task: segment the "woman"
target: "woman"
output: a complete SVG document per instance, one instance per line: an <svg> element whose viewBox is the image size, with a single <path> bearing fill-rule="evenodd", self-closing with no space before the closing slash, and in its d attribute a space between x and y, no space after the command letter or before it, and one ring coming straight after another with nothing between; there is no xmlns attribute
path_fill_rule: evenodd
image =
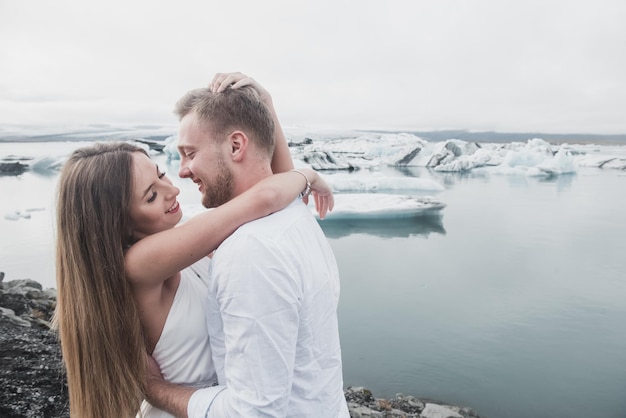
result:
<svg viewBox="0 0 626 418"><path fill-rule="evenodd" d="M210 362L210 351L201 309L203 285L200 279L193 279L207 270L205 265L187 267L196 262L206 263L206 256L240 225L285 207L311 182L318 210L322 217L332 206L332 192L313 170L276 174L224 205L196 216L176 227L183 215L176 199L179 191L149 158L143 149L126 143L105 143L79 149L72 154L60 175L57 214L57 279L58 301L56 313L70 396L70 414L79 417L132 417L139 411L145 374L145 352L152 353L167 338L170 350L178 337L186 340L179 346L193 353L177 353L176 349L170 351L172 358L162 349L160 362L168 362L173 377L183 368L180 377L202 385L214 384ZM292 161L284 162L286 144L283 137L281 165L288 168ZM203 366L184 364L183 359L205 362ZM149 266L150 274L142 274L141 266Z"/></svg>

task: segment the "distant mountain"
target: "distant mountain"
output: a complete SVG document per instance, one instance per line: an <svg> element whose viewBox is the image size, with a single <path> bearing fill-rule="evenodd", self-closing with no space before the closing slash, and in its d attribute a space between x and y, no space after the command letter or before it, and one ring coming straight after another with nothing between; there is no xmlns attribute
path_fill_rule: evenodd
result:
<svg viewBox="0 0 626 418"><path fill-rule="evenodd" d="M43 142L64 141L119 140L141 138L149 140L160 141L176 133L177 126L156 126L148 125L114 126L103 124L75 127L9 126L0 126L0 142ZM462 130L417 131L378 130L350 130L348 135L360 132L383 133L410 133L430 141L441 141L449 139L458 139L470 142L495 143L524 142L533 138L540 138L546 141L556 143L587 143L621 145L626 145L626 134L603 135L599 134L552 134L535 132L519 133L496 132L490 131L478 132ZM343 137L346 133L341 134L337 131L337 138ZM333 132L326 134L334 137Z"/></svg>
<svg viewBox="0 0 626 418"><path fill-rule="evenodd" d="M415 131L409 132L415 135L431 141L440 141L448 139L458 139L473 142L498 143L501 142L525 142L529 139L536 138L540 138L550 142L588 143L609 144L626 144L626 134L607 135L595 134L559 134L537 133L510 133L486 131L487 132L473 132L461 130L443 130L441 131Z"/></svg>
<svg viewBox="0 0 626 418"><path fill-rule="evenodd" d="M176 126L131 125L125 126L116 126L104 124L93 124L82 126L47 126L25 125L0 125L0 142L21 142L94 141L125 140L139 138L156 141L163 140L172 135L176 132Z"/></svg>

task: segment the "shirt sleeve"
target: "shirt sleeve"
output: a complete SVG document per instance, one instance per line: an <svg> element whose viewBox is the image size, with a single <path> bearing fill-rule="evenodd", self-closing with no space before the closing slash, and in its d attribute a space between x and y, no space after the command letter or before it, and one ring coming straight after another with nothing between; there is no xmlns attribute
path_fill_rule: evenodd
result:
<svg viewBox="0 0 626 418"><path fill-rule="evenodd" d="M297 264L283 251L255 236L245 236L231 242L224 257L214 264L214 285L223 327L225 356L224 360L225 388L208 403L209 407L207 417L239 417L243 416L282 417L286 415L292 385L299 325L299 315L302 293Z"/></svg>
<svg viewBox="0 0 626 418"><path fill-rule="evenodd" d="M219 395L225 388L224 386L214 386L197 390L193 393L188 403L187 409L188 417L191 418L204 418L208 417L208 412L215 397Z"/></svg>

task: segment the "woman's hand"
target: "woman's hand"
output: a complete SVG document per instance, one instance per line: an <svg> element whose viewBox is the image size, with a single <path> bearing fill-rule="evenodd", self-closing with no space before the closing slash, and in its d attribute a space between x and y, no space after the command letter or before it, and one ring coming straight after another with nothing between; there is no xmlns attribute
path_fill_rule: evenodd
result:
<svg viewBox="0 0 626 418"><path fill-rule="evenodd" d="M311 185L311 193L314 199L316 209L321 219L324 219L327 213L331 211L334 207L334 197L332 189L320 175L315 170L309 169L299 169L305 173ZM304 196L303 200L305 204L308 204L309 196Z"/></svg>
<svg viewBox="0 0 626 418"><path fill-rule="evenodd" d="M209 85L210 90L215 93L220 93L230 86L233 90L244 86L251 86L259 95L262 102L268 106L272 106L272 99L270 93L252 78L245 75L239 72L235 72L231 73L217 73Z"/></svg>

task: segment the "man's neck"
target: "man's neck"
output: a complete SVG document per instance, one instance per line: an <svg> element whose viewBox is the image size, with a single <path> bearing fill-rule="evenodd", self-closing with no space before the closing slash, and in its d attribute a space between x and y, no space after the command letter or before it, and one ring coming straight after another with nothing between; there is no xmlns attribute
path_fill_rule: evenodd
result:
<svg viewBox="0 0 626 418"><path fill-rule="evenodd" d="M259 166L249 167L244 170L237 175L235 180L234 197L246 191L255 185L262 180L272 175L271 166L267 165Z"/></svg>

